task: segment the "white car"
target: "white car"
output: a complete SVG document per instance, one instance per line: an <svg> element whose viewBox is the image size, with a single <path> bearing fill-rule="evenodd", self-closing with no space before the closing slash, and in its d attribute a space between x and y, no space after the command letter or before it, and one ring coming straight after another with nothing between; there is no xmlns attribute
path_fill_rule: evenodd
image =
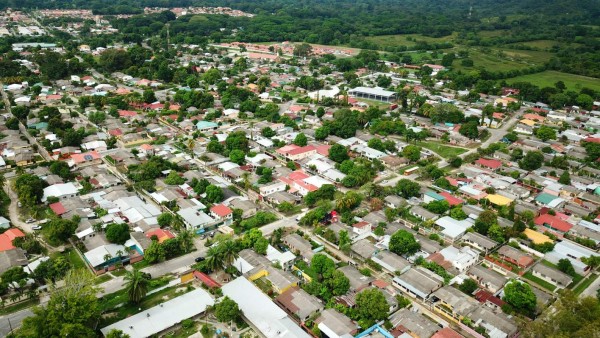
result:
<svg viewBox="0 0 600 338"><path fill-rule="evenodd" d="M33 226L32 225L32 230L41 230L42 228L41 226L37 225Z"/></svg>
<svg viewBox="0 0 600 338"><path fill-rule="evenodd" d="M32 218L30 218L25 221L25 222L29 224L32 223L36 222L36 220Z"/></svg>

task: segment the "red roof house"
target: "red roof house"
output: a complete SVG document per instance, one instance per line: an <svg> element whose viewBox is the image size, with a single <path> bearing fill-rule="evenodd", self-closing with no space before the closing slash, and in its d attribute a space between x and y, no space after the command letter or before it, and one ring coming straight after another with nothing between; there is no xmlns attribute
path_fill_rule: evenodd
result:
<svg viewBox="0 0 600 338"><path fill-rule="evenodd" d="M196 279L200 281L204 284L209 288L217 288L221 287L221 285L206 274L198 271L194 271L193 274Z"/></svg>
<svg viewBox="0 0 600 338"><path fill-rule="evenodd" d="M231 215L232 215L233 211L228 207L222 204L216 204L218 205L214 205L210 208L210 212L216 216L217 217L221 218L225 218Z"/></svg>
<svg viewBox="0 0 600 338"><path fill-rule="evenodd" d="M490 169L491 170L495 170L499 169L502 165L502 162L498 160L481 158L477 160L474 162L484 168Z"/></svg>
<svg viewBox="0 0 600 338"><path fill-rule="evenodd" d="M464 202L463 200L447 192L440 192L439 195L443 197L448 202L450 206L454 206L463 204Z"/></svg>
<svg viewBox="0 0 600 338"><path fill-rule="evenodd" d="M544 214L535 218L534 223L539 227L544 227L549 229L553 231L557 231L561 233L565 233L569 231L573 226L573 225L563 220L556 216L548 214Z"/></svg>
<svg viewBox="0 0 600 338"><path fill-rule="evenodd" d="M146 237L151 238L153 237L151 236L157 236L159 244L169 239L175 238L175 237L170 231L161 229L157 229L155 230L151 230L145 233Z"/></svg>
<svg viewBox="0 0 600 338"><path fill-rule="evenodd" d="M54 213L59 216L67 212L65 208L61 203L62 202L57 202L49 205L49 206Z"/></svg>
<svg viewBox="0 0 600 338"><path fill-rule="evenodd" d="M25 235L20 229L16 228L11 228L6 231L2 234L0 234L0 252L10 250L15 248L15 247L12 243L14 239L20 237L24 237Z"/></svg>

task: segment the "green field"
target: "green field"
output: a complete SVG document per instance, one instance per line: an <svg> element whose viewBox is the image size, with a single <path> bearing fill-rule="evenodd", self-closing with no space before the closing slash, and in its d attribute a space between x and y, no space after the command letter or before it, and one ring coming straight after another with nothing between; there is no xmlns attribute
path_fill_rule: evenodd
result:
<svg viewBox="0 0 600 338"><path fill-rule="evenodd" d="M453 35L437 38L424 36L419 34L410 34L390 35L378 36L366 37L365 40L377 44L382 47L394 46L398 46L403 45L409 47L415 46L416 41L423 41L429 43L433 43L452 42L456 36L456 33L451 34Z"/></svg>
<svg viewBox="0 0 600 338"><path fill-rule="evenodd" d="M523 275L523 277L532 281L538 285L552 292L556 289L556 286L552 285L552 284L533 275L532 274L531 272L528 272Z"/></svg>
<svg viewBox="0 0 600 338"><path fill-rule="evenodd" d="M453 68L461 70L474 70L482 67L491 72L498 71L507 71L527 68L545 63L552 57L552 53L540 51L526 51L510 49L484 48L486 49L474 48L468 50L469 54L468 58L473 60L473 67L466 67L462 65L462 59L457 58L453 64Z"/></svg>
<svg viewBox="0 0 600 338"><path fill-rule="evenodd" d="M513 78L507 80L508 83L520 82L521 81L529 82L540 87L554 87L554 84L559 81L563 81L568 89L577 91L585 87L598 91L600 91L600 79L565 73L554 71L545 71L540 73L526 75Z"/></svg>
<svg viewBox="0 0 600 338"><path fill-rule="evenodd" d="M562 46L560 47L569 46L573 46L571 47L579 46L579 44L575 43L570 43L572 44L551 40L534 40L530 41L522 42L506 45L508 46L515 45L522 45L534 48L537 48L541 50L548 50L555 46Z"/></svg>
<svg viewBox="0 0 600 338"><path fill-rule="evenodd" d="M463 148L451 146L446 145L435 142L421 142L417 144L436 153L445 158L450 158L464 153L469 150Z"/></svg>

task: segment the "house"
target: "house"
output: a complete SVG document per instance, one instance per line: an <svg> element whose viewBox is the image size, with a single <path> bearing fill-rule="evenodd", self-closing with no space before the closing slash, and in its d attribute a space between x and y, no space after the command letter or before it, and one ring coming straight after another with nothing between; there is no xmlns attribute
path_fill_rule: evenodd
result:
<svg viewBox="0 0 600 338"><path fill-rule="evenodd" d="M511 263L516 265L521 268L526 268L530 266L535 262L532 256L510 246L504 244L497 252L499 257L504 260Z"/></svg>
<svg viewBox="0 0 600 338"><path fill-rule="evenodd" d="M292 161L296 161L304 159L312 156L317 153L317 149L314 145L309 145L301 147L293 144L287 145L281 148L277 149L276 153L287 159Z"/></svg>
<svg viewBox="0 0 600 338"><path fill-rule="evenodd" d="M280 294L293 287L298 285L299 279L290 273L273 267L271 262L266 257L259 255L254 251L250 249L245 249L239 252L239 257L233 262L232 266L233 266L251 281L252 281L262 278L268 280L275 291Z"/></svg>
<svg viewBox="0 0 600 338"><path fill-rule="evenodd" d="M480 265L476 265L471 268L467 273L467 277L468 276L476 281L482 287L488 290L493 293L497 292L503 287L507 280L504 276L498 273L493 270L486 268Z"/></svg>
<svg viewBox="0 0 600 338"><path fill-rule="evenodd" d="M69 183L54 184L43 189L43 193L42 202L46 202L49 197L56 197L60 199L65 199L73 197L79 195L79 190L73 183L69 182Z"/></svg>
<svg viewBox="0 0 600 338"><path fill-rule="evenodd" d="M556 234L562 235L570 230L573 226L572 224L563 220L556 216L548 214L544 214L535 218L534 222L538 228L542 231L547 229Z"/></svg>
<svg viewBox="0 0 600 338"><path fill-rule="evenodd" d="M554 264L558 264L559 259L568 259L572 264L576 273L583 275L587 274L591 268L587 264L582 261L582 258L588 258L594 255L597 256L597 252L567 240L563 240L556 243L553 250L547 253L543 258Z"/></svg>
<svg viewBox="0 0 600 338"><path fill-rule="evenodd" d="M453 246L448 246L437 253L430 256L441 255L445 261L449 262L452 266L460 272L464 272L477 263L479 259L478 253L466 246L459 249Z"/></svg>
<svg viewBox="0 0 600 338"><path fill-rule="evenodd" d="M216 204L218 205L213 205L210 209L210 215L216 220L221 220L223 221L223 225L228 226L233 223L233 211L228 207L222 204Z"/></svg>
<svg viewBox="0 0 600 338"><path fill-rule="evenodd" d="M410 269L410 264L407 260L400 256L394 253L387 251L380 251L370 258L378 264L387 272L393 275L396 275L396 273L402 274Z"/></svg>
<svg viewBox="0 0 600 338"><path fill-rule="evenodd" d="M116 263L129 260L129 255L123 256L127 252L126 248L122 245L114 244L106 244L95 248L84 253L84 258L87 264L96 271L100 271Z"/></svg>
<svg viewBox="0 0 600 338"><path fill-rule="evenodd" d="M463 243L469 245L486 254L496 247L499 243L492 240L487 237L475 232L470 232L466 234L462 237Z"/></svg>
<svg viewBox="0 0 600 338"><path fill-rule="evenodd" d="M492 292L482 289L478 289L473 295L478 301L488 307L497 312L500 312L505 303L503 300L496 296Z"/></svg>
<svg viewBox="0 0 600 338"><path fill-rule="evenodd" d="M475 163L481 167L488 170L495 171L502 167L502 162L498 160L481 158L475 161Z"/></svg>
<svg viewBox="0 0 600 338"><path fill-rule="evenodd" d="M290 251L298 255L301 255L306 261L310 261L314 254L311 243L305 239L301 236L295 233L292 233L282 238L282 242L289 247Z"/></svg>
<svg viewBox="0 0 600 338"><path fill-rule="evenodd" d="M333 308L330 308L323 311L320 317L315 320L320 331L328 337L331 338L344 338L353 337L358 331L358 326L350 319Z"/></svg>
<svg viewBox="0 0 600 338"><path fill-rule="evenodd" d="M281 252L269 244L267 248L266 257L271 263L275 264L279 264L283 270L288 271L292 268L293 265L296 260L296 256L292 252L288 251Z"/></svg>
<svg viewBox="0 0 600 338"><path fill-rule="evenodd" d="M26 255L26 251L20 248L14 248L12 249L0 251L0 275L11 268L19 266L24 267L28 265L28 260Z"/></svg>
<svg viewBox="0 0 600 338"><path fill-rule="evenodd" d="M162 243L167 240L175 238L175 235L169 231L163 229L157 228L149 231L145 233L145 235L148 239L152 239L155 235L159 243Z"/></svg>
<svg viewBox="0 0 600 338"><path fill-rule="evenodd" d="M202 211L202 206L197 206L195 207L189 207L178 211L177 214L182 218L188 229L199 229L201 230L213 223L215 220L208 215Z"/></svg>
<svg viewBox="0 0 600 338"><path fill-rule="evenodd" d="M370 286L375 279L373 277L365 276L352 265L348 265L343 267L338 268L337 270L342 272L349 279L350 283L350 290L355 292L359 292L361 290Z"/></svg>
<svg viewBox="0 0 600 338"><path fill-rule="evenodd" d="M435 219L439 216L437 214L433 213L422 207L417 205L411 207L409 211L410 214L424 221L427 220Z"/></svg>
<svg viewBox="0 0 600 338"><path fill-rule="evenodd" d="M259 207L254 203L252 201L236 198L238 199L234 199L229 202L229 206L233 209L239 209L243 211L242 215L242 219L248 218L254 216L257 212Z"/></svg>
<svg viewBox="0 0 600 338"><path fill-rule="evenodd" d="M445 286L432 293L431 298L434 307L434 311L456 322L460 322L472 312L479 307L479 303L474 299L465 294L459 290L451 286Z"/></svg>
<svg viewBox="0 0 600 338"><path fill-rule="evenodd" d="M435 225L443 229L440 233L441 233L446 241L453 242L457 240L466 233L466 230L472 227L473 223L470 219L462 220L456 220L448 216L443 216L445 217L440 218L435 221Z"/></svg>
<svg viewBox="0 0 600 338"><path fill-rule="evenodd" d="M541 263L539 263L534 266L530 270L533 276L537 277L546 281L554 285L559 289L563 289L569 286L573 282L573 278L569 275L559 270L553 268Z"/></svg>
<svg viewBox="0 0 600 338"><path fill-rule="evenodd" d="M84 153L76 154L72 154L68 162L70 166L75 166L82 167L94 164L99 164L102 162L100 154L95 150L91 151Z"/></svg>
<svg viewBox="0 0 600 338"><path fill-rule="evenodd" d="M175 298L165 301L160 304L131 316L101 329L102 334L106 336L113 330L119 330L126 333L130 338L141 338L153 336L160 336L161 333L187 319L195 317L205 312L207 308L212 307L215 303L213 297L205 289L199 288Z"/></svg>
<svg viewBox="0 0 600 338"><path fill-rule="evenodd" d="M309 294L299 287L292 287L275 298L275 302L286 311L290 314L298 318L303 322L309 318L319 313L325 308L319 299Z"/></svg>
<svg viewBox="0 0 600 338"><path fill-rule="evenodd" d="M352 225L353 230L353 234L358 237L369 233L373 230L372 229L371 223L365 221L361 221Z"/></svg>
<svg viewBox="0 0 600 338"><path fill-rule="evenodd" d="M371 258L376 251L377 250L374 244L369 241L369 240L365 238L360 240L359 240L352 244L350 256L353 258L357 258L362 261L365 261Z"/></svg>
<svg viewBox="0 0 600 338"><path fill-rule="evenodd" d="M12 243L14 239L20 237L24 237L25 235L20 229L16 228L7 229L4 233L0 234L0 252L14 249L15 247Z"/></svg>
<svg viewBox="0 0 600 338"><path fill-rule="evenodd" d="M423 315L407 308L404 308L394 313L389 320L393 328L391 332L394 336L398 335L407 334L412 337L430 337L440 329L435 323Z"/></svg>
<svg viewBox="0 0 600 338"><path fill-rule="evenodd" d="M426 269L419 267L411 268L407 271L399 276L393 278L392 285L406 293L412 297L424 300L429 298L430 294L439 288L444 285L444 281L441 277Z"/></svg>
<svg viewBox="0 0 600 338"><path fill-rule="evenodd" d="M514 318L505 314L506 313L493 311L485 307L478 307L468 315L472 322L477 324L484 329L486 334L491 337L508 337L513 338L518 336L518 326Z"/></svg>
<svg viewBox="0 0 600 338"><path fill-rule="evenodd" d="M237 303L245 319L249 321L251 325L259 331L262 336L269 338L310 338L311 336L305 332L288 316L286 312L273 303L270 298L266 295L257 287L244 277L239 277L229 283L225 284L222 288L223 295L228 297Z"/></svg>
<svg viewBox="0 0 600 338"><path fill-rule="evenodd" d="M389 195L384 198L386 205L387 206L391 208L399 208L407 204L407 203L406 199L396 195Z"/></svg>

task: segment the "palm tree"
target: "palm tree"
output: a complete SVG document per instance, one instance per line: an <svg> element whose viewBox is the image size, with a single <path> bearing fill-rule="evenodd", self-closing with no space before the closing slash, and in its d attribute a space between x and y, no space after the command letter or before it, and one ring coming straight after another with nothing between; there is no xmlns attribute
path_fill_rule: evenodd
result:
<svg viewBox="0 0 600 338"><path fill-rule="evenodd" d="M211 247L207 252L207 256L205 261L204 263L206 268L212 271L216 271L221 270L223 266L221 256L219 250L215 247Z"/></svg>
<svg viewBox="0 0 600 338"><path fill-rule="evenodd" d="M137 304L144 298L147 293L148 289L148 279L144 277L141 271L137 269L132 270L134 271L128 271L124 277L126 290L130 301Z"/></svg>
<svg viewBox="0 0 600 338"><path fill-rule="evenodd" d="M111 260L113 258L111 254L105 254L103 257L105 262L107 262Z"/></svg>
<svg viewBox="0 0 600 338"><path fill-rule="evenodd" d="M191 153L192 158L194 158L194 156L195 140L192 138L188 140L187 145L188 148Z"/></svg>
<svg viewBox="0 0 600 338"><path fill-rule="evenodd" d="M239 256L238 251L236 247L236 243L231 240L227 240L219 245L218 247L219 247L220 254L222 258L223 267L231 265Z"/></svg>
<svg viewBox="0 0 600 338"><path fill-rule="evenodd" d="M183 230L179 232L177 238L182 249L186 253L190 251L193 245L193 239L194 235L193 234L190 230L184 229Z"/></svg>
<svg viewBox="0 0 600 338"><path fill-rule="evenodd" d="M117 257L120 259L124 254L125 253L121 250L118 250L116 253Z"/></svg>
<svg viewBox="0 0 600 338"><path fill-rule="evenodd" d="M242 175L244 189L248 190L250 186L250 179L249 181L250 173L248 172L244 172Z"/></svg>
<svg viewBox="0 0 600 338"><path fill-rule="evenodd" d="M6 182L6 178L5 178L4 174L0 174L0 188L3 188Z"/></svg>

